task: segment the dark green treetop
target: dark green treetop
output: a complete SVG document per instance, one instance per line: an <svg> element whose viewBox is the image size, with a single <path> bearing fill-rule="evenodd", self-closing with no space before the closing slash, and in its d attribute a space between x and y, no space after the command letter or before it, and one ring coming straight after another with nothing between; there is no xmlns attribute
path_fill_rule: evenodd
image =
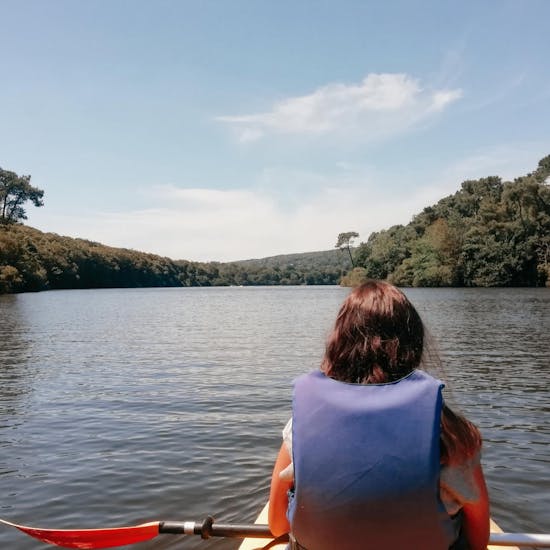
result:
<svg viewBox="0 0 550 550"><path fill-rule="evenodd" d="M31 201L37 207L43 206L43 199L44 191L30 184L31 175L27 175L19 176L14 172L0 168L0 224L4 224L27 219L26 212L23 206L27 201Z"/></svg>

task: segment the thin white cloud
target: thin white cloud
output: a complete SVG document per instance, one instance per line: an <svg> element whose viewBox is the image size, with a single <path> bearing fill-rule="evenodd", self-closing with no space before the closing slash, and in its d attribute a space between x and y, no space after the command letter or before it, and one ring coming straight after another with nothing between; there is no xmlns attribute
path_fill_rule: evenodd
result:
<svg viewBox="0 0 550 550"><path fill-rule="evenodd" d="M236 131L240 142L254 141L270 134L285 134L322 136L332 134L345 134L352 132L368 139L375 139L402 132L437 112L440 112L452 103L462 97L462 91L458 89L433 89L421 86L420 81L406 74L378 74L370 73L358 84L349 85L340 83L331 84L321 87L307 95L292 97L278 102L268 112L235 116L220 116L217 120L228 124Z"/></svg>
<svg viewBox="0 0 550 550"><path fill-rule="evenodd" d="M512 180L535 170L537 166L538 161L550 151L550 139L545 142L526 142L510 143L479 150L450 164L441 175L441 178L453 184L456 189L460 188L460 183L467 179L478 179L492 175L499 176L505 181Z"/></svg>
<svg viewBox="0 0 550 550"><path fill-rule="evenodd" d="M480 92L479 96L471 100L465 110L472 112L484 110L494 105L509 99L514 93L518 96L515 105L517 107L519 103L529 101L533 94L532 90L525 91L520 95L518 95L523 85L527 82L527 76L525 71L524 73L507 75L506 79L493 84L489 90Z"/></svg>
<svg viewBox="0 0 550 550"><path fill-rule="evenodd" d="M432 104L430 108L431 111L441 111L449 104L453 102L462 97L462 90L445 90L433 93L432 98Z"/></svg>

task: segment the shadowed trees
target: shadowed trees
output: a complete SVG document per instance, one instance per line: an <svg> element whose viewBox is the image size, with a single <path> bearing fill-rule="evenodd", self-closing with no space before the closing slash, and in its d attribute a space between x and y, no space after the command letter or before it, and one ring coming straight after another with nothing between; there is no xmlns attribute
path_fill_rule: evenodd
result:
<svg viewBox="0 0 550 550"><path fill-rule="evenodd" d="M0 226L0 293L33 291L53 289L197 286L308 285L334 285L340 281L342 260L338 251L334 250L281 256L233 263L174 261L168 258L126 249L109 247L95 242L47 233L16 223ZM345 269L351 265L346 261Z"/></svg>

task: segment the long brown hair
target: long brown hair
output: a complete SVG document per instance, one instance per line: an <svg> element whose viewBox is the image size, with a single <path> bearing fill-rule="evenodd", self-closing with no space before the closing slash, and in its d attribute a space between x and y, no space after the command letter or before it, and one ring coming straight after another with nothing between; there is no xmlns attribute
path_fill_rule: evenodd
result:
<svg viewBox="0 0 550 550"><path fill-rule="evenodd" d="M328 338L324 357L320 368L328 377L345 382L369 384L396 381L421 366L424 344L424 327L418 312L404 294L394 286L382 281L371 280L354 289L342 304L333 329ZM441 418L441 464L460 463L475 454L481 445L481 435L476 426L465 418L444 405Z"/></svg>

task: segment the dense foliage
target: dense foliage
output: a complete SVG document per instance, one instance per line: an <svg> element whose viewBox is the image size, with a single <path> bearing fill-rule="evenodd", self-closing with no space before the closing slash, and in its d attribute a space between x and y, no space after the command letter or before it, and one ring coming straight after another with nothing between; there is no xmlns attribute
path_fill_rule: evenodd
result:
<svg viewBox="0 0 550 550"><path fill-rule="evenodd" d="M349 269L350 265L339 251L291 255L232 263L205 263L182 261L175 262L168 258L130 250L110 247L86 240L69 238L50 233L43 233L33 228L12 223L0 225L0 292L18 292L51 289L135 287L239 285L264 285L337 284L343 271Z"/></svg>
<svg viewBox="0 0 550 550"><path fill-rule="evenodd" d="M544 285L550 278L550 155L540 161L536 171L507 183L495 176L463 182L459 191L426 208L406 226L399 225L371 234L366 243L361 243L355 253L355 265L364 269L353 274L354 281L363 277L387 279L400 286L527 286Z"/></svg>
<svg viewBox="0 0 550 550"><path fill-rule="evenodd" d="M66 288L172 286L180 284L179 277L179 270L171 260L157 256L124 249L111 248L94 242L66 237L50 233L43 233L35 229L17 224L0 226L0 291L7 292L28 291Z"/></svg>
<svg viewBox="0 0 550 550"><path fill-rule="evenodd" d="M242 268L248 271L249 284L301 284L314 285L337 284L342 276L351 266L350 260L345 252L338 250L324 251L272 256L260 259L245 260L226 265L229 269Z"/></svg>

